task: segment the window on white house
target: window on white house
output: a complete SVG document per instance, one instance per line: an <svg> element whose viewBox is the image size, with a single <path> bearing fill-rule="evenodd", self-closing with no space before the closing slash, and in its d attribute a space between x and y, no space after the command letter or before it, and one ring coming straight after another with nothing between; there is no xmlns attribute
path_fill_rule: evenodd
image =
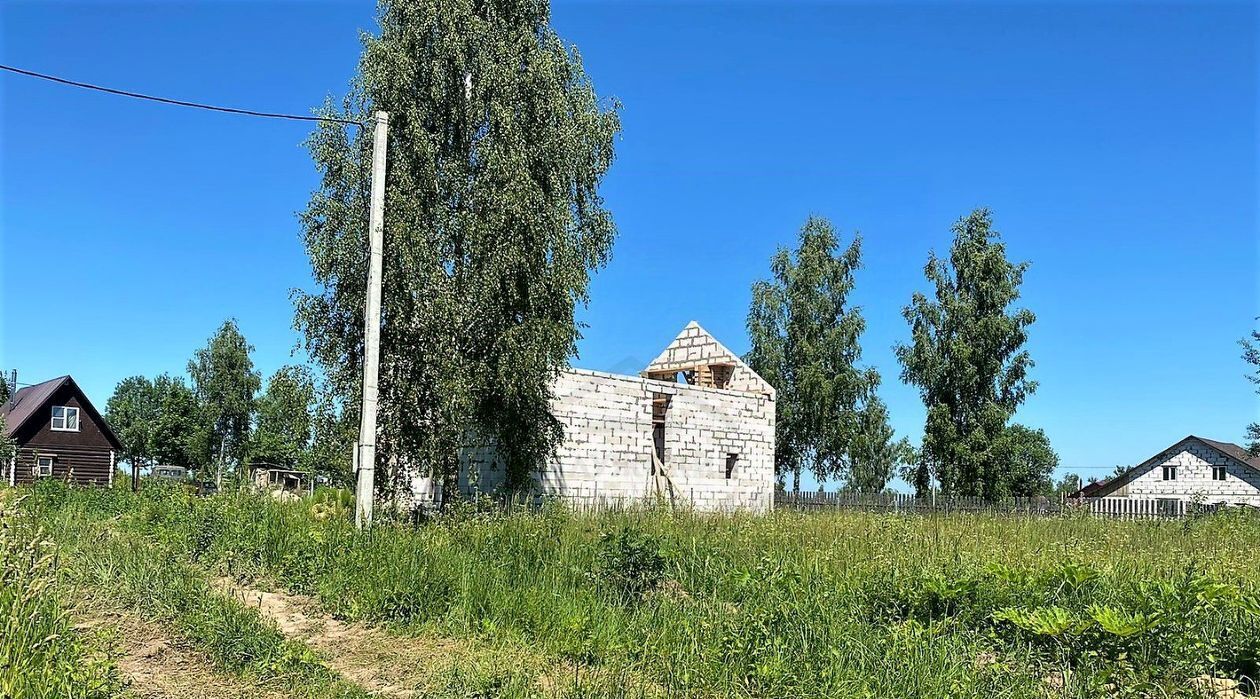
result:
<svg viewBox="0 0 1260 699"><path fill-rule="evenodd" d="M732 477L734 469L740 456L736 453L729 453L726 459L725 474L725 478L728 479Z"/></svg>
<svg viewBox="0 0 1260 699"><path fill-rule="evenodd" d="M79 409L75 407L63 406L53 406L52 411L52 429L58 431L79 431Z"/></svg>
<svg viewBox="0 0 1260 699"><path fill-rule="evenodd" d="M1212 479L1215 481L1226 481L1226 466L1212 466Z"/></svg>
<svg viewBox="0 0 1260 699"><path fill-rule="evenodd" d="M1177 479L1177 470L1176 466L1163 466L1162 480L1167 481L1173 481Z"/></svg>
<svg viewBox="0 0 1260 699"><path fill-rule="evenodd" d="M53 474L53 468L54 458L50 456L39 456L36 460L36 477L51 477Z"/></svg>

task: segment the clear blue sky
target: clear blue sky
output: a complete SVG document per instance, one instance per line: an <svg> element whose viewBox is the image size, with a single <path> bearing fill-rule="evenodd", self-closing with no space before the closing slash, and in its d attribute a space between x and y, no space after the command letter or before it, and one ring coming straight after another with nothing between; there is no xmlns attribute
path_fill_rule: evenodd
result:
<svg viewBox="0 0 1260 699"><path fill-rule="evenodd" d="M1258 285L1257 5L1240 3L872 4L826 3L582 3L557 4L554 25L578 47L599 92L623 101L623 132L604 192L621 230L612 263L595 277L579 367L637 370L693 318L741 353L750 285L812 212L865 237L865 263L854 295L866 315L865 360L879 368L897 431L918 440L924 414L916 391L900 383L892 346L909 335L899 311L918 288L928 250L948 248L950 223L975 206L991 207L1013 258L1032 260L1022 302L1038 314L1029 345L1041 387L1017 419L1047 430L1066 468L1094 475L1144 459L1188 433L1236 441L1258 410L1236 343L1260 313ZM0 367L17 366L26 382L71 372L99 405L126 375L178 372L223 318L238 317L264 375L297 358L289 289L311 284L295 218L317 181L304 148L307 125L211 114L134 101L0 75L0 216L3 268ZM80 3L27 1L0 7L0 55L7 64L143 92L258 109L302 113L345 89L359 53L358 32L375 29L371 4L282 2Z"/></svg>

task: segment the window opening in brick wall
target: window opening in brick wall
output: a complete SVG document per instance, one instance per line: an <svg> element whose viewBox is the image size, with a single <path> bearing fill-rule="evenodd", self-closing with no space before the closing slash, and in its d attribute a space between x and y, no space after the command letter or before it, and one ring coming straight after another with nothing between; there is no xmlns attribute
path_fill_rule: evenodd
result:
<svg viewBox="0 0 1260 699"><path fill-rule="evenodd" d="M1164 466L1162 470L1162 480L1167 481L1175 481L1177 478L1177 468L1174 466Z"/></svg>
<svg viewBox="0 0 1260 699"><path fill-rule="evenodd" d="M665 425L671 396L667 394L654 392L652 406L653 441L654 457L651 466L651 474L655 475L657 471L657 463L665 464Z"/></svg>
<svg viewBox="0 0 1260 699"><path fill-rule="evenodd" d="M1212 466L1212 479L1215 481L1226 481L1226 466Z"/></svg>
<svg viewBox="0 0 1260 699"><path fill-rule="evenodd" d="M732 475L739 458L739 454L735 453L729 453L726 458L725 469L725 478L728 479L732 478Z"/></svg>

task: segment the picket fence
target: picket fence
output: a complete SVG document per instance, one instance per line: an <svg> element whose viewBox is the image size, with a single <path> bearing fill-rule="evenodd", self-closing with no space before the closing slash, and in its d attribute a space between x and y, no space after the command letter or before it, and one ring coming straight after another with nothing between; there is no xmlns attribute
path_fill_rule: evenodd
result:
<svg viewBox="0 0 1260 699"><path fill-rule="evenodd" d="M942 496L922 496L901 493L859 494L816 492L778 492L775 498L775 508L802 510L848 509L875 512L910 513L944 513L963 512L1017 514L1040 516L1058 515L1067 512L1084 512L1098 516L1119 519L1177 519L1192 513L1213 510L1216 506L1200 505L1179 499L1146 499L1115 497L1075 499L1066 500L1043 497L1008 498L992 501L977 497Z"/></svg>
<svg viewBox="0 0 1260 699"><path fill-rule="evenodd" d="M1193 514L1213 511L1223 505L1207 505L1171 498L1149 499L1119 497L1060 499L1041 497L1008 498L992 501L977 497L941 496L920 496L902 493L856 494L831 492L775 492L774 509L805 511L850 510L884 513L926 514L981 513L1040 516L1053 516L1068 513L1085 513L1100 517L1128 520L1145 519L1178 519ZM669 506L668 502L653 498L603 495L592 492L574 492L563 497L534 494L519 494L509 497L483 495L467 503L477 509L519 511L536 511L553 499L563 501L569 509L581 512L642 511L653 506ZM730 510L759 509L754 502L731 504ZM685 497L674 506L690 509Z"/></svg>

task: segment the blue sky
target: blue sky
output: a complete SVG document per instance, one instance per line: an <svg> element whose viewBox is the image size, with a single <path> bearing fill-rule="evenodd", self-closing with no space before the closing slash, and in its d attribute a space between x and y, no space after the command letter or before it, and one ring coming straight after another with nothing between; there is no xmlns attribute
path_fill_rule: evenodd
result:
<svg viewBox="0 0 1260 699"><path fill-rule="evenodd" d="M1260 314L1257 145L1258 13L1256 3L1007 3L953 4L561 2L554 8L554 25L578 47L599 92L623 102L623 131L604 193L621 231L611 264L595 276L579 367L637 370L693 318L741 353L750 285L811 213L828 217L846 234L863 234L865 263L854 296L868 319L864 360L880 369L896 430L918 440L924 412L916 390L901 384L892 346L909 335L899 311L918 288L929 249L947 250L950 223L976 206L990 206L1013 258L1032 260L1021 301L1038 315L1029 344L1040 389L1019 412L1018 420L1047 430L1067 469L1094 476L1142 460L1189 433L1236 442L1258 410L1236 343ZM305 124L234 117L144 103L0 75L0 367L17 366L26 382L71 372L100 405L125 375L178 372L224 317L237 317L264 374L297 360L289 290L311 284L295 221L317 181L303 144ZM263 110L306 113L328 95L341 95L358 59L358 33L375 27L370 3L231 2L129 3L17 1L0 8L0 56L7 64L136 91Z"/></svg>

